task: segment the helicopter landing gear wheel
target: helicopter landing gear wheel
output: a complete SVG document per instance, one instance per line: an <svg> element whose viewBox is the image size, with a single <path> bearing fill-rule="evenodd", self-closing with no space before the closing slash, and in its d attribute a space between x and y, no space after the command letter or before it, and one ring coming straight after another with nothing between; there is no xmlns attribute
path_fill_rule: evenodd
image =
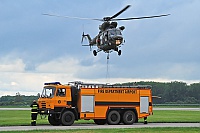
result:
<svg viewBox="0 0 200 133"><path fill-rule="evenodd" d="M95 56L97 55L97 51L95 50L93 50L94 57Z"/></svg>
<svg viewBox="0 0 200 133"><path fill-rule="evenodd" d="M118 53L119 57L121 54L121 50L119 50Z"/></svg>

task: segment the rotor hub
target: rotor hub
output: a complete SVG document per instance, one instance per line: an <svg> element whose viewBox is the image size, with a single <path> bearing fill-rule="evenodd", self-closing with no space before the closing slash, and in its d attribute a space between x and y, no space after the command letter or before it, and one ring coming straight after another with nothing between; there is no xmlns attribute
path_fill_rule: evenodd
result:
<svg viewBox="0 0 200 133"><path fill-rule="evenodd" d="M110 21L111 17L104 17L103 20L106 21Z"/></svg>

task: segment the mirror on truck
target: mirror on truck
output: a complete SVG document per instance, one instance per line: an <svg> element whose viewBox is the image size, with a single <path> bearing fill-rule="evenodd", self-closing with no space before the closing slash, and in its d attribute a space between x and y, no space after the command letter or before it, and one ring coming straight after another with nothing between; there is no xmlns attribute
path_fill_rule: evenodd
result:
<svg viewBox="0 0 200 133"><path fill-rule="evenodd" d="M40 98L40 93L37 94L38 98Z"/></svg>

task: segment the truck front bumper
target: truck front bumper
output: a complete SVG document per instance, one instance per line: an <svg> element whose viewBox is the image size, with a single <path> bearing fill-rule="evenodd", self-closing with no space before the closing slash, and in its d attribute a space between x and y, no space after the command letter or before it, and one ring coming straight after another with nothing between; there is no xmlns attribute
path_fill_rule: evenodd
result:
<svg viewBox="0 0 200 133"><path fill-rule="evenodd" d="M39 114L44 115L55 114L56 112L54 110L50 109L39 109L38 112Z"/></svg>

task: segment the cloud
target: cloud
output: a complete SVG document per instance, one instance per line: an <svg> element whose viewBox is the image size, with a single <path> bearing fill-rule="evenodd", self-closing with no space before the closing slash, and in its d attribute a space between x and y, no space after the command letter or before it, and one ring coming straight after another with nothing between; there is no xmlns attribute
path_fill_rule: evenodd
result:
<svg viewBox="0 0 200 133"><path fill-rule="evenodd" d="M170 79L176 80L177 79L184 79L184 77L189 75L196 71L196 68L191 69L187 69L188 66L183 67L183 66L178 64L174 66L169 67L169 69L166 69L163 64L160 66L156 66L152 71L148 71L151 70L145 68L149 66L143 66L139 68L129 68L125 70L118 68L114 66L109 66L109 74L106 78L106 65L103 65L97 62L100 60L97 58L81 60L73 57L64 57L62 58L58 58L49 62L44 63L37 66L34 72L26 72L24 67L24 69L19 71L7 71L0 71L0 84L1 84L0 88L1 95L15 95L18 91L22 94L31 95L35 95L42 91L43 83L48 82L59 81L62 83L66 83L70 81L80 81L94 83L114 83L142 81L170 81ZM20 64L26 65L23 63L14 63L20 60L16 58L10 62L15 62L10 66L15 65L16 69L22 65ZM82 61L86 64L87 60L93 60L93 65L86 66L88 65L82 65ZM191 79L186 80L189 84L192 80Z"/></svg>
<svg viewBox="0 0 200 133"><path fill-rule="evenodd" d="M74 78L84 78L88 79L93 78L97 78L103 73L101 73L105 68L106 66L98 62L98 57L96 58L90 57L78 58L67 56L63 57L57 58L48 62L41 64L38 66L35 69L37 73L50 73L57 74L55 73L62 74L68 74L69 77Z"/></svg>
<svg viewBox="0 0 200 133"><path fill-rule="evenodd" d="M18 58L19 59L14 59L13 61L13 58L8 56L3 56L5 57L1 57L0 60L0 72L23 72L25 67L25 64L24 64L22 59Z"/></svg>
<svg viewBox="0 0 200 133"><path fill-rule="evenodd" d="M36 95L39 92L41 92L43 85L44 82L48 82L59 81L63 83L66 83L70 81L81 80L85 79L92 80L95 76L96 78L95 72L98 76L99 74L93 69L103 70L101 69L105 67L98 63L91 66L82 66L81 64L81 60L71 57L63 57L57 58L48 62L40 64L39 65L35 67L35 70L30 72L25 70L26 68L25 69L26 64L24 63L22 59L15 58L14 57L7 59L5 58L0 60L1 64L0 63L1 68L5 67L5 69L0 69L0 84L1 95L6 95L10 93L10 94L15 96L16 92L20 92L22 94L32 94Z"/></svg>
<svg viewBox="0 0 200 133"><path fill-rule="evenodd" d="M162 81L179 80L187 81L189 83L193 81L199 82L200 65L199 60L200 59L199 46L200 39L199 36L200 30L199 26L200 18L198 14L200 1L196 0L184 1L179 0L175 1L151 1L137 0L111 1L103 0L94 2L90 0L84 1L66 1L62 0L58 2L54 0L52 1L39 1L31 1L20 0L20 2L0 1L0 50L0 94L14 94L19 91L28 94L34 94L40 92L44 82L59 81L65 83L69 81L80 80L86 82L125 82L143 80L147 81L150 80ZM97 57L93 57L92 51L87 48L81 46L81 37L84 24L84 31L94 37L98 32L98 26L102 22L57 18L41 15L43 13L53 13L63 15L92 18L102 18L106 16L112 16L128 4L132 5L128 10L119 16L119 18L134 17L153 15L166 14L170 13L172 15L165 17L152 19L129 21L122 21L118 22L119 26L125 25L126 29L122 32L127 43L121 47L123 53L120 57L114 52L110 54L110 59L107 66L106 54L102 52L98 53Z"/></svg>

